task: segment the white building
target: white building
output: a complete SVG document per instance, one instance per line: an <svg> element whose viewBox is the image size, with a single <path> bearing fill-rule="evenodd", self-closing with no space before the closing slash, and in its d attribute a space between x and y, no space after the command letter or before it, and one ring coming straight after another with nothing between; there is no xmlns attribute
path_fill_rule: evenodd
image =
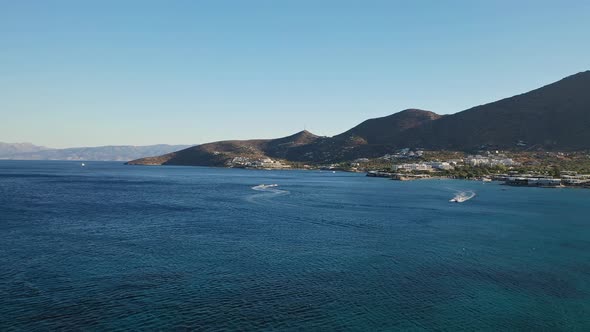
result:
<svg viewBox="0 0 590 332"><path fill-rule="evenodd" d="M437 161L433 162L413 163L407 163L398 165L394 165L393 168L396 171L426 171L431 172L437 170L450 170L455 168L448 162L442 162Z"/></svg>
<svg viewBox="0 0 590 332"><path fill-rule="evenodd" d="M424 163L416 163L412 164L408 164L394 165L393 168L394 171L426 171L430 172L434 170L431 166Z"/></svg>
<svg viewBox="0 0 590 332"><path fill-rule="evenodd" d="M425 164L430 166L435 169L444 170L451 170L455 168L448 162L426 162Z"/></svg>
<svg viewBox="0 0 590 332"><path fill-rule="evenodd" d="M468 156L464 162L469 165L475 167L479 167L488 166L492 167L499 166L514 166L519 164L513 160L509 158L499 158L491 156L490 157L486 157L479 155L474 156Z"/></svg>

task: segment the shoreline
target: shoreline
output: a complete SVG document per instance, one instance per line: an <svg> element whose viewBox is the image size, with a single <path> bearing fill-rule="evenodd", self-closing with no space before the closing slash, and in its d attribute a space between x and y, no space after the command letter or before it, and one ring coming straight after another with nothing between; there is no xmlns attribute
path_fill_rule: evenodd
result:
<svg viewBox="0 0 590 332"><path fill-rule="evenodd" d="M396 181L415 181L438 180L460 180L486 183L495 182L503 182L499 184L514 187L540 188L555 189L560 189L564 188L571 189L590 189L590 182L581 183L580 185L571 185L563 182L566 180L559 178L552 178L553 182L560 180L559 184L539 184L537 181L530 184L527 182L512 182L508 179L478 178L460 178L451 176L441 175L415 174L404 174L372 171L371 171L366 174L367 177L376 177L385 178ZM527 178L533 180L538 181L538 178Z"/></svg>

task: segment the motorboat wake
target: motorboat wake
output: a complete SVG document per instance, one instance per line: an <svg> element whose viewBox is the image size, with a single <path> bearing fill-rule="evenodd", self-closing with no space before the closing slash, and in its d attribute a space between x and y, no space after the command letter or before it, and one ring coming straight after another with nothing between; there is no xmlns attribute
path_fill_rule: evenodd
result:
<svg viewBox="0 0 590 332"><path fill-rule="evenodd" d="M252 187L253 190L257 190L262 191L267 189L272 188L278 187L278 184L262 184Z"/></svg>
<svg viewBox="0 0 590 332"><path fill-rule="evenodd" d="M266 204L270 201L279 196L289 195L290 193L289 191L280 189L278 184L262 184L251 187L252 190L259 192L259 193L254 194L247 197L246 200L252 203L262 204ZM276 205L276 202L272 203Z"/></svg>
<svg viewBox="0 0 590 332"><path fill-rule="evenodd" d="M476 196L475 192L471 191L465 191L461 192L457 192L455 196L451 199L448 201L451 202L458 203L462 203L471 199Z"/></svg>

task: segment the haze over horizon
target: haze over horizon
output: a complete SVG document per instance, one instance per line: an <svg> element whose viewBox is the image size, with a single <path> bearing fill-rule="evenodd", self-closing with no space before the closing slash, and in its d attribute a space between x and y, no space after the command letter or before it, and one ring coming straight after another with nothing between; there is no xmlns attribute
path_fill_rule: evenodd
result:
<svg viewBox="0 0 590 332"><path fill-rule="evenodd" d="M567 5L546 1L475 3L467 1L433 2L361 1L256 1L240 3L227 1L187 2L104 1L82 3L74 1L34 2L5 2L0 2L0 119L0 142L26 142L57 148L86 146L202 143L226 139L272 138L290 135L305 128L317 135L334 136L367 119L391 114L411 107L448 114L531 90L590 68L590 46L587 42L587 33L590 29L590 2L569 0Z"/></svg>

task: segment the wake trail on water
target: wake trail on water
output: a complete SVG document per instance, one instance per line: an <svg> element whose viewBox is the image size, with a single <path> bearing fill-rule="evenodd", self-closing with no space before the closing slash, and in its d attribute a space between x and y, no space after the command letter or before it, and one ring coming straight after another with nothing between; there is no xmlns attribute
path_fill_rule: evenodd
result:
<svg viewBox="0 0 590 332"><path fill-rule="evenodd" d="M450 202L454 202L461 203L469 200L476 196L476 193L473 191L469 190L467 191L455 191L455 195L450 201Z"/></svg>
<svg viewBox="0 0 590 332"><path fill-rule="evenodd" d="M246 201L256 204L264 204L279 196L289 195L290 191L278 189L278 185L274 184L269 185L261 184L250 188L260 193L252 195L246 197ZM289 204L283 204L286 205L291 205Z"/></svg>

